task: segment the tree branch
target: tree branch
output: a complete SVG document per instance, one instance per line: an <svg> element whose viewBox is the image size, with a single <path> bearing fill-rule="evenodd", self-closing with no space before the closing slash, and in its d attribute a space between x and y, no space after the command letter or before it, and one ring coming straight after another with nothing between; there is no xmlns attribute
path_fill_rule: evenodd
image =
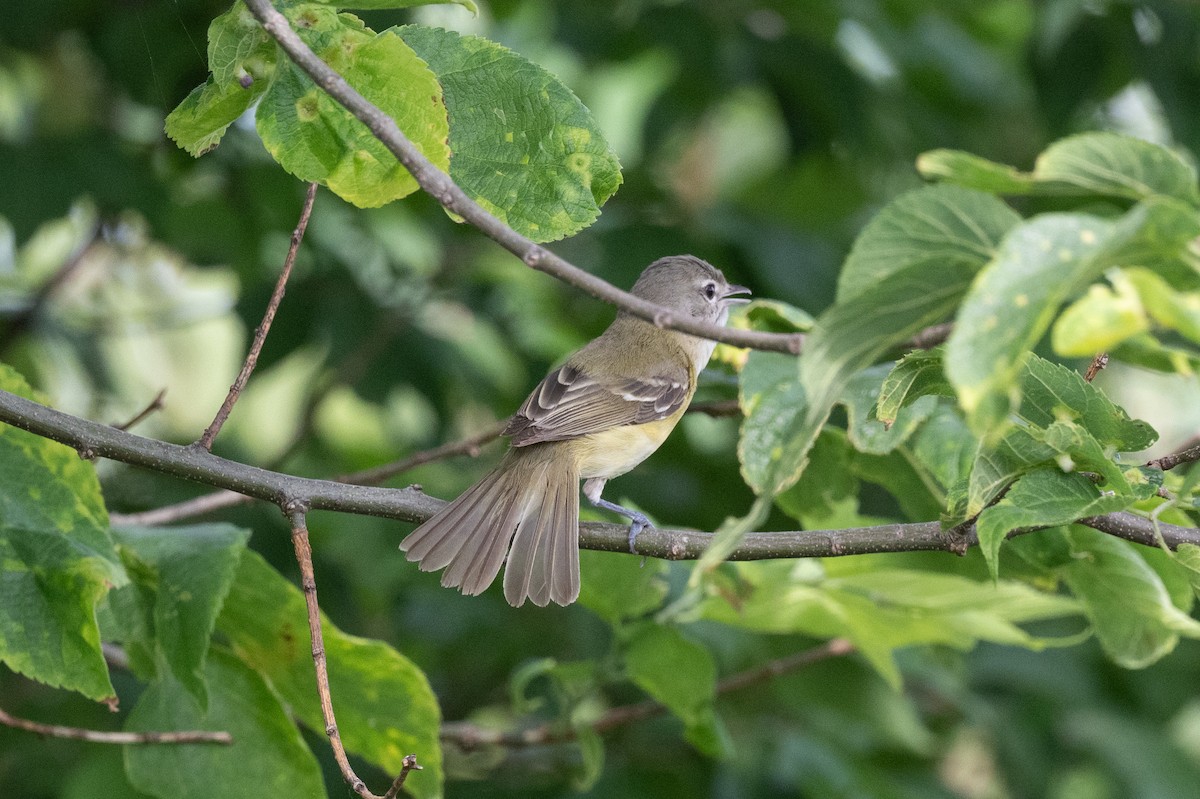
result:
<svg viewBox="0 0 1200 799"><path fill-rule="evenodd" d="M302 240L310 217L318 186L311 182L308 187L298 222L291 236L290 245L279 276L260 323L255 331L252 342L242 367L212 422L205 430L196 444L206 450L211 450L215 438L223 426L255 367L271 325L282 299Z"/></svg>
<svg viewBox="0 0 1200 799"><path fill-rule="evenodd" d="M423 189L445 208L469 222L487 236L518 257L528 266L553 276L625 311L660 326L737 346L795 354L799 353L803 340L802 334L779 334L728 328L677 316L674 312L624 291L576 266L513 230L470 198L452 179L429 161L388 115L367 100L315 54L292 29L284 16L274 9L268 0L247 0L247 7L299 68L311 77L314 82L366 126L375 137L390 150Z"/></svg>
<svg viewBox="0 0 1200 799"><path fill-rule="evenodd" d="M1151 468L1156 468L1166 471L1170 470L1182 464L1194 462L1200 460L1200 441L1193 439L1195 443L1191 443L1174 453L1148 461L1145 465Z"/></svg>
<svg viewBox="0 0 1200 799"><path fill-rule="evenodd" d="M67 445L89 458L104 457L265 500L282 507L301 502L306 507L421 522L429 518L445 504L413 487L402 489L377 488L286 475L224 459L195 446L180 446L146 438L58 411L0 390L0 421ZM963 540L942 530L939 521L916 523L900 523L848 529L749 533L730 556L730 560L839 556L869 553L916 551L960 551ZM1155 522L1123 511L1080 521L1117 537L1153 546L1157 544L1156 529L1172 549L1183 543L1200 544L1200 529ZM712 534L683 529L648 528L638 536L638 554L672 560L697 559L712 541ZM580 545L585 549L628 552L627 525L591 522L580 524Z"/></svg>
<svg viewBox="0 0 1200 799"><path fill-rule="evenodd" d="M550 723L518 731L490 729L467 722L444 723L440 733L441 740L455 743L467 752L488 745L498 745L512 748L560 743L576 739L579 733L573 728ZM818 662L851 653L856 648L845 638L835 638L819 646L777 659L733 675L718 682L714 690L718 696L793 672ZM620 727L665 713L669 708L656 701L650 700L639 703L611 708L590 725L592 730L601 734Z"/></svg>
<svg viewBox="0 0 1200 799"><path fill-rule="evenodd" d="M24 730L47 736L98 743L128 745L202 743L233 744L232 736L226 731L181 731L145 732L101 731L42 723L15 717L0 708L0 724L10 727Z"/></svg>

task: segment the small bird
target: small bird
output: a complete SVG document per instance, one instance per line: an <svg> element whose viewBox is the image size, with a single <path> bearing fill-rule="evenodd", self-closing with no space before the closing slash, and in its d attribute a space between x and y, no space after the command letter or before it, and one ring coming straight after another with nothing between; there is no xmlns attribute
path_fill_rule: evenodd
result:
<svg viewBox="0 0 1200 799"><path fill-rule="evenodd" d="M659 447L682 416L695 391L698 373L706 366L716 343L655 325L622 311L606 330L545 377L507 424L502 434L511 437L510 448L497 467L407 536L399 546L425 572L446 568L440 583L469 595L479 594L493 582L507 556L503 590L507 602L518 608L528 599L540 607L551 601L566 606L579 596L579 480L584 479L583 493L593 505L630 518L630 551L639 532L651 524L645 515L600 498L606 481L630 471ZM746 288L728 283L721 271L695 256L683 255L660 258L645 269L630 292L690 319L725 324L730 306L748 301Z"/></svg>

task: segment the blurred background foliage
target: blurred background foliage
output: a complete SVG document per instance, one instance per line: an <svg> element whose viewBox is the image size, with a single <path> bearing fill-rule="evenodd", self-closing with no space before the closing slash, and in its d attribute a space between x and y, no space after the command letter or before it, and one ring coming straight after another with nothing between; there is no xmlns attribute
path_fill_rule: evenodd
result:
<svg viewBox="0 0 1200 799"><path fill-rule="evenodd" d="M594 226L554 249L618 285L628 286L646 263L665 253L696 252L754 291L818 313L832 301L837 271L855 233L886 200L920 183L912 164L921 151L948 146L1026 168L1046 143L1075 131L1105 129L1131 133L1194 154L1200 152L1200 7L1190 3L1070 0L937 3L924 0L815 0L803 3L501 0L483 3L476 18L458 6L361 14L375 30L412 20L486 35L556 73L591 108L623 162L624 184ZM163 137L163 116L206 76L205 32L225 0L104 3L44 0L9 15L0 33L0 322L9 326L35 303L41 310L0 352L62 409L108 422L129 418L166 387L165 409L139 425L138 433L186 443L198 437L232 379L279 270L305 189L266 156L251 124L237 123L214 153L193 160ZM587 794L597 796L1116 797L1191 796L1200 777L1199 646L1192 641L1147 671L1124 671L1106 661L1094 644L1038 653L986 645L966 654L930 649L902 653L903 691L896 693L859 660L842 658L726 696L717 703L732 743L728 759L709 760L683 742L679 721L664 716L609 733L605 771ZM318 477L347 472L484 430L512 410L551 363L605 327L613 310L530 270L419 195L377 210L359 211L322 191L296 270L256 374L215 449L220 455ZM323 608L346 632L389 640L429 674L447 720L509 714L509 681L540 658L602 670L613 634L594 614L580 608L510 609L495 592L467 601L405 563L395 549L406 526L374 519L316 514L311 520ZM710 529L752 501L735 462L736 421L691 415L657 455L609 490L667 522ZM6 797L129 796L115 751L0 729L0 784ZM447 756L448 774L487 779L447 783L448 796L564 796L584 765L575 746ZM1104 374L1104 387L1162 432L1161 450L1173 449L1200 426L1196 387L1126 369ZM4 672L0 676L4 707L17 715L93 727L111 726L107 712ZM701 624L689 627L727 675L816 643ZM199 488L105 462L99 466L111 510L135 511L194 496ZM221 516L253 530L252 546L294 576L285 523L273 509L250 507ZM460 458L401 475L437 496L452 496L496 460L498 444L474 459ZM904 518L892 499L864 484L862 512ZM38 288L85 247L71 275L40 305ZM700 399L730 398L736 385L718 372L703 382ZM521 687L554 712L555 684L537 676ZM887 561L896 567L950 556L903 554ZM637 701L641 695L628 685L606 701ZM984 573L973 555L963 568Z"/></svg>

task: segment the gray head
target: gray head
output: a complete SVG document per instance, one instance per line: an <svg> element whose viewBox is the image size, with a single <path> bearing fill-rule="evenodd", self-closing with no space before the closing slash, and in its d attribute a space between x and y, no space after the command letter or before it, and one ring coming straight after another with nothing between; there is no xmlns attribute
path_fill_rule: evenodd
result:
<svg viewBox="0 0 1200 799"><path fill-rule="evenodd" d="M645 269L631 290L634 295L695 318L719 324L725 323L730 305L748 302L748 298L734 295L749 294L749 289L728 282L720 270L703 260L691 255L666 256L654 262Z"/></svg>

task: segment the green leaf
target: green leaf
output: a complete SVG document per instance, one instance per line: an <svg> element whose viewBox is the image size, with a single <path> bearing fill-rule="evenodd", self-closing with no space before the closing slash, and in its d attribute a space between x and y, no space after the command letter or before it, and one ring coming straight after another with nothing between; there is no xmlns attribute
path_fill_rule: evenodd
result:
<svg viewBox="0 0 1200 799"><path fill-rule="evenodd" d="M409 8L427 5L454 4L463 6L474 15L478 15L478 8L473 0L300 0L309 3L328 5L341 9L369 10Z"/></svg>
<svg viewBox="0 0 1200 799"><path fill-rule="evenodd" d="M1071 590L1081 601L1103 648L1114 661L1125 668L1144 668L1175 649L1180 634L1200 638L1200 624L1174 605L1160 577L1139 555L1133 545L1099 532L1075 526L1065 533L1072 552L1072 559L1061 571Z"/></svg>
<svg viewBox="0 0 1200 799"><path fill-rule="evenodd" d="M872 570L824 580L813 562L776 562L734 563L739 580L725 595L711 595L699 609L701 617L765 633L789 634L801 633L822 638L846 637L894 688L900 685L900 674L894 659L895 649L918 644L943 644L966 650L983 640L1035 649L1064 641L1035 637L1016 624L1077 614L1079 606L1068 598L1045 594L1013 581L979 582L962 577L922 571Z"/></svg>
<svg viewBox="0 0 1200 799"><path fill-rule="evenodd" d="M122 559L131 578L131 584L117 591L129 595L131 608L142 616L135 629L145 631L149 636L124 641L129 654L156 665L161 658L172 674L204 707L207 701L206 688L203 679L205 659L217 615L231 584L250 532L226 524L206 524L186 527L114 529Z"/></svg>
<svg viewBox="0 0 1200 799"><path fill-rule="evenodd" d="M377 207L416 191L418 183L364 124L354 118L289 61L281 62L257 112L257 128L267 150L286 170L301 180L320 182L341 197L359 207ZM449 169L448 126L440 85L435 75L401 38L390 30L371 37L356 18L344 14L334 15L315 6L302 7L314 19L300 31L307 42L361 94L394 119L401 130L437 168Z"/></svg>
<svg viewBox="0 0 1200 799"><path fill-rule="evenodd" d="M580 552L580 563L582 582L579 600L581 605L588 608L612 624L644 615L660 607L667 594L668 586L665 578L668 570L668 562L661 560L651 560L641 565L637 559L618 553L585 551Z"/></svg>
<svg viewBox="0 0 1200 799"><path fill-rule="evenodd" d="M744 417L738 447L742 475L748 485L758 494L776 495L795 482L803 469L811 441L807 440L805 424L806 404L804 391L800 383L797 358L781 354L755 351L750 353L740 375L739 402Z"/></svg>
<svg viewBox="0 0 1200 799"><path fill-rule="evenodd" d="M399 774L404 756L414 752L424 770L411 772L405 786L416 797L433 797L441 794L442 762L438 736L441 713L424 674L412 662L386 644L345 634L323 618L322 626L332 694L341 736L346 748L391 774ZM303 595L253 551L245 551L216 625L241 659L265 676L298 718L313 730L324 731L325 725L319 705Z"/></svg>
<svg viewBox="0 0 1200 799"><path fill-rule="evenodd" d="M1101 284L1092 285L1086 294L1065 309L1054 324L1051 339L1055 353L1068 357L1090 357L1100 352L1107 352L1126 339L1147 331L1150 326L1141 301L1128 280L1121 280L1118 275L1113 275L1116 292Z"/></svg>
<svg viewBox="0 0 1200 799"><path fill-rule="evenodd" d="M199 157L216 147L230 125L247 110L264 91L266 87L259 83L252 84L249 88L243 88L235 82L219 86L211 77L205 83L195 88L166 118L165 132L180 147L194 157Z"/></svg>
<svg viewBox="0 0 1200 799"><path fill-rule="evenodd" d="M1178 155L1156 144L1129 136L1106 132L1092 132L1069 137L1055 142L1040 155L1032 172L1027 173L961 151L935 150L922 154L917 161L918 171L925 177L998 194L1031 194L1054 195L1082 193L1141 200L1156 196L1171 197L1193 205L1200 205L1194 169Z"/></svg>
<svg viewBox="0 0 1200 799"><path fill-rule="evenodd" d="M948 149L936 149L919 155L916 162L917 172L927 180L937 180L963 187L994 194L1022 195L1031 192L1037 185L1033 176L1010 166L1000 164L967 152Z"/></svg>
<svg viewBox="0 0 1200 799"><path fill-rule="evenodd" d="M237 84L246 76L259 81L269 73L267 67L273 64L276 53L274 40L269 36L242 1L238 0L231 8L213 20L209 27L207 52L209 69L216 85L223 87Z"/></svg>
<svg viewBox="0 0 1200 799"><path fill-rule="evenodd" d="M956 389L970 425L977 435L994 437L1020 399L1016 381L1029 349L1039 340L1072 288L1091 279L1102 270L1097 257L1112 234L1113 224L1082 214L1046 214L1017 227L1006 237L992 261L983 269L958 311L956 325L948 341L945 358L946 374Z"/></svg>
<svg viewBox="0 0 1200 799"><path fill-rule="evenodd" d="M94 700L115 703L116 699L101 650L95 606L110 588L127 582L109 533L107 514L93 466L68 447L0 423L0 559L0 662L32 679L54 686L76 691ZM18 373L0 362L0 388L32 399L32 391Z"/></svg>
<svg viewBox="0 0 1200 799"><path fill-rule="evenodd" d="M1122 510L1134 503L1137 498L1128 493L1104 492L1085 476L1077 473L1068 474L1053 468L1039 468L1020 477L1000 502L983 510L977 521L976 527L980 546L994 578L998 576L998 561L999 549L1007 534L1015 529L1064 525L1082 518Z"/></svg>
<svg viewBox="0 0 1200 799"><path fill-rule="evenodd" d="M451 176L473 199L517 231L539 242L555 240L584 229L598 217L601 205L616 191L622 181L619 162L592 116L574 94L553 75L510 50L484 38L419 26L406 26L396 31L429 65L440 79L450 120Z"/></svg>
<svg viewBox="0 0 1200 799"><path fill-rule="evenodd" d="M889 424L876 418L873 412L880 397L882 384L892 370L890 364L881 364L861 371L848 382L841 399L847 410L849 440L859 452L882 455L890 452L905 442L936 409L938 402L937 397L922 397L903 408Z"/></svg>
<svg viewBox="0 0 1200 799"><path fill-rule="evenodd" d="M894 423L901 409L922 396L932 396L955 397L954 390L945 376L943 365L944 348L939 347L928 350L918 350L908 354L895 365L880 387L875 416L886 424Z"/></svg>
<svg viewBox="0 0 1200 799"><path fill-rule="evenodd" d="M1168 149L1141 139L1109 132L1095 132L1072 136L1054 143L1040 155L1035 166L1034 175L1039 182L1057 183L1101 195L1140 200L1155 195L1164 195L1184 201L1194 206L1200 204L1196 173L1188 163Z"/></svg>
<svg viewBox="0 0 1200 799"><path fill-rule="evenodd" d="M930 186L907 192L888 204L859 234L839 276L837 298L840 304L861 293L876 289L894 275L908 271L920 275L919 267L940 264L960 264L971 274L988 261L1005 234L1021 221L1019 215L998 199L980 192L949 186ZM909 300L908 295L899 295L898 300Z"/></svg>
<svg viewBox="0 0 1200 799"><path fill-rule="evenodd" d="M813 324L813 318L804 310L780 301L767 299L755 299L745 306L742 315L749 323L750 329L763 330L771 332L790 333L809 330Z"/></svg>
<svg viewBox="0 0 1200 799"><path fill-rule="evenodd" d="M821 475L821 480L801 480L785 491L774 497L776 505L808 528L828 527L827 522L834 517L847 502L855 499L858 487L858 481L850 470L851 448L844 432L835 428L827 427L820 432L809 454L810 463L815 472Z"/></svg>
<svg viewBox="0 0 1200 799"><path fill-rule="evenodd" d="M222 649L212 650L205 668L205 678L210 687L207 711L186 688L168 677L149 685L126 721L126 729L134 732L185 730L228 731L234 744L178 744L126 747L125 752L126 771L132 784L139 790L164 799L257 798L267 795L324 799L326 794L319 765L279 699L264 679Z"/></svg>
<svg viewBox="0 0 1200 799"><path fill-rule="evenodd" d="M1146 269L1134 268L1123 271L1123 275L1141 300L1141 304L1157 324L1175 331L1194 342L1200 343L1200 291L1178 292L1161 276Z"/></svg>
<svg viewBox="0 0 1200 799"><path fill-rule="evenodd" d="M716 757L726 753L729 746L714 711L716 676L716 667L707 649L683 636L676 628L646 621L632 629L624 641L624 657L627 673L632 681L665 706L685 724L685 737L703 753Z"/></svg>

